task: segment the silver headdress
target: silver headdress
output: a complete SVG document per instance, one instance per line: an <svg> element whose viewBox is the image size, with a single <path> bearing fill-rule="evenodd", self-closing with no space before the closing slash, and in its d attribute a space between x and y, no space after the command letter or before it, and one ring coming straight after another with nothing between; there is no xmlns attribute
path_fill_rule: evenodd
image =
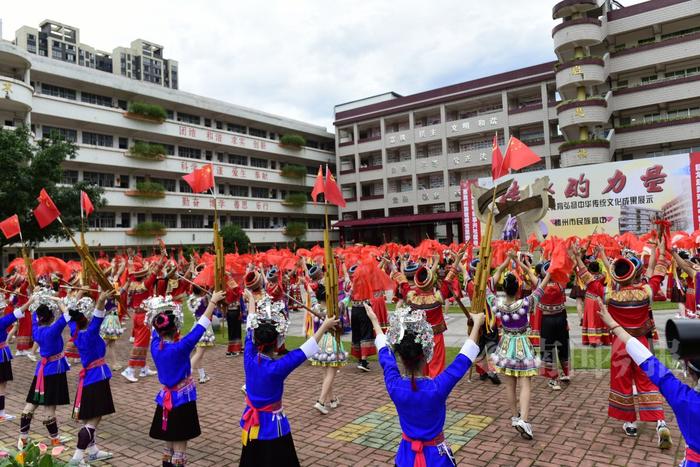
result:
<svg viewBox="0 0 700 467"><path fill-rule="evenodd" d="M427 322L425 312L421 310L413 310L409 307L399 307L390 315L390 326L387 332L387 340L392 346L400 343L407 332L411 332L415 334L415 342L421 345L426 361L430 361L433 355L434 345L434 336L432 326Z"/></svg>
<svg viewBox="0 0 700 467"><path fill-rule="evenodd" d="M289 322L284 314L284 302L280 301L273 301L271 297L267 294L261 300L256 301L255 312L248 314L247 325L247 329L256 329L260 324L267 323L273 324L280 335L286 335L289 326Z"/></svg>
<svg viewBox="0 0 700 467"><path fill-rule="evenodd" d="M178 331L181 329L184 319L180 304L173 301L172 296L168 295L166 296L153 296L143 301L143 306L147 311L145 319L146 324L151 327L153 326L153 320L158 314L163 313L173 314L175 320L175 324Z"/></svg>
<svg viewBox="0 0 700 467"><path fill-rule="evenodd" d="M72 310L77 309L81 313L87 318L90 318L94 310L95 306L95 302L89 297L84 297L77 299L74 297L65 297L63 301L65 305L68 310Z"/></svg>
<svg viewBox="0 0 700 467"><path fill-rule="evenodd" d="M51 289L46 287L36 287L33 294L33 301L29 308L32 313L36 311L41 305L45 305L52 311L54 315L60 314L60 309L57 302L51 298L55 296L55 292Z"/></svg>

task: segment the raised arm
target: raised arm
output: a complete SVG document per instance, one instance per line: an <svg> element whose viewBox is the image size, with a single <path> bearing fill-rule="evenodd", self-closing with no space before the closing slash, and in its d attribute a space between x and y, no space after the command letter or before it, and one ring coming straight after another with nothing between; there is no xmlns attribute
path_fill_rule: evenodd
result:
<svg viewBox="0 0 700 467"><path fill-rule="evenodd" d="M446 399L454 387L466 373L479 353L479 347L477 343L479 339L479 335L482 326L485 321L485 315L482 313L473 314L473 326L469 337L465 342L455 360L439 375L435 379L436 385L440 394Z"/></svg>
<svg viewBox="0 0 700 467"><path fill-rule="evenodd" d="M509 252L509 256L508 254L504 262L495 269L492 278L494 282L494 283L498 283L503 272L507 266L512 260L510 256L510 250Z"/></svg>
<svg viewBox="0 0 700 467"><path fill-rule="evenodd" d="M673 250L671 252L673 259L679 269L680 268L683 272L694 278L696 272L689 263L678 255L677 251Z"/></svg>
<svg viewBox="0 0 700 467"><path fill-rule="evenodd" d="M221 291L215 291L212 296L204 312L198 321L197 325L183 338L176 344L180 346L189 353L193 350L197 343L211 323L212 316L219 302L225 298L225 292Z"/></svg>

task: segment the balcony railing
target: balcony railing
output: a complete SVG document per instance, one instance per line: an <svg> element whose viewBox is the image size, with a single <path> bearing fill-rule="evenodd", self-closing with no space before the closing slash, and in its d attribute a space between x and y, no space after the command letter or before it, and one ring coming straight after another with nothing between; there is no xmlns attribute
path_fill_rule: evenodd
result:
<svg viewBox="0 0 700 467"><path fill-rule="evenodd" d="M669 77L660 79L646 83L641 83L613 90L614 95L619 95L654 89L681 84L700 81L700 71L699 73L683 77Z"/></svg>
<svg viewBox="0 0 700 467"><path fill-rule="evenodd" d="M655 42L640 44L613 52L611 53L611 57L617 57L623 55L644 51L690 41L700 39L700 30L683 35L662 40Z"/></svg>
<svg viewBox="0 0 700 467"><path fill-rule="evenodd" d="M374 194L376 195L371 195L361 196L360 199L362 201L375 200L384 198L384 194Z"/></svg>
<svg viewBox="0 0 700 467"><path fill-rule="evenodd" d="M535 110L542 110L542 102L537 102L535 103L531 103L527 104L514 108L509 109L508 112L509 115L527 112Z"/></svg>
<svg viewBox="0 0 700 467"><path fill-rule="evenodd" d="M659 128L678 125L700 122L700 116L696 115L697 116L692 116L673 118L665 118L650 122L635 123L630 125L617 127L615 130L617 134L641 130L645 130L655 128Z"/></svg>
<svg viewBox="0 0 700 467"><path fill-rule="evenodd" d="M364 138L362 138L358 139L358 143L363 143L368 142L381 140L382 139L381 135L374 135Z"/></svg>
<svg viewBox="0 0 700 467"><path fill-rule="evenodd" d="M369 165L371 166L360 167L359 172L364 172L378 170L380 170L384 167L381 165Z"/></svg>
<svg viewBox="0 0 700 467"><path fill-rule="evenodd" d="M339 172L340 175L343 175L355 173L355 168L351 168L349 169L344 169Z"/></svg>

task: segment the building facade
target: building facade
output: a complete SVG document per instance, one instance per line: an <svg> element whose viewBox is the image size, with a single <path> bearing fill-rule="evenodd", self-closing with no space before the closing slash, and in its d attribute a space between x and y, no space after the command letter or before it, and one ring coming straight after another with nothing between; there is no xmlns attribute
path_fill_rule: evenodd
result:
<svg viewBox="0 0 700 467"><path fill-rule="evenodd" d="M335 163L333 135L322 127L180 91L173 85L173 61L162 61L162 47L145 41L134 41L129 49L115 49L114 73L76 62L83 47L67 49L61 59L25 50L29 33L22 27L15 43L0 40L0 90L5 96L0 101L0 118L6 130L28 124L36 138L57 134L77 144L78 155L63 165L64 183L88 182L103 187L107 205L89 217L88 245L106 248L154 244L155 239L136 235L140 224L158 223L166 229L162 239L169 245L206 245L212 242L213 206L217 206L223 224L237 224L246 230L252 242L260 246L284 245L293 241L285 227L291 223L306 226L305 242L323 241L324 207L307 202L319 165ZM194 194L180 177L207 163L213 163L217 195ZM150 53L152 62L142 61L139 78L119 74L121 58L147 49ZM167 117L161 120L148 119L129 111L135 102L161 106ZM66 240L39 245L43 251L53 253L69 252L73 249ZM61 31L64 43L79 44L79 30L63 25ZM281 145L281 136L294 134L306 139L302 146ZM159 61L161 83L155 82L153 63ZM146 62L150 64L150 79L145 72ZM334 220L337 212L334 207L331 211Z"/></svg>
<svg viewBox="0 0 700 467"><path fill-rule="evenodd" d="M406 96L390 93L335 106L336 156L340 184L349 205L341 210L339 226L343 240L375 242L390 241L417 242L429 236L447 241L461 241L460 182L490 175L491 147L496 131L501 148L511 135L517 137L543 158L542 163L526 170L540 170L700 151L700 0L655 0L624 7L611 0L562 0L553 7L553 18L562 20L552 30L554 61Z"/></svg>

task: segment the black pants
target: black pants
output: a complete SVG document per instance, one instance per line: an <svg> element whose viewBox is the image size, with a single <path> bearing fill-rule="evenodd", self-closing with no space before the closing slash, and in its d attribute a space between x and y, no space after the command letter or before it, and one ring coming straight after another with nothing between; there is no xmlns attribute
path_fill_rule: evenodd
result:
<svg viewBox="0 0 700 467"><path fill-rule="evenodd" d="M569 373L570 343L569 332L566 311L553 315L542 315L540 349L544 375L552 379L558 378L558 372L555 357L555 352L557 353L563 370L565 375Z"/></svg>
<svg viewBox="0 0 700 467"><path fill-rule="evenodd" d="M242 334L241 329L241 313L240 309L235 309L231 308L227 310L226 316L228 337L228 352L241 352L241 341Z"/></svg>

